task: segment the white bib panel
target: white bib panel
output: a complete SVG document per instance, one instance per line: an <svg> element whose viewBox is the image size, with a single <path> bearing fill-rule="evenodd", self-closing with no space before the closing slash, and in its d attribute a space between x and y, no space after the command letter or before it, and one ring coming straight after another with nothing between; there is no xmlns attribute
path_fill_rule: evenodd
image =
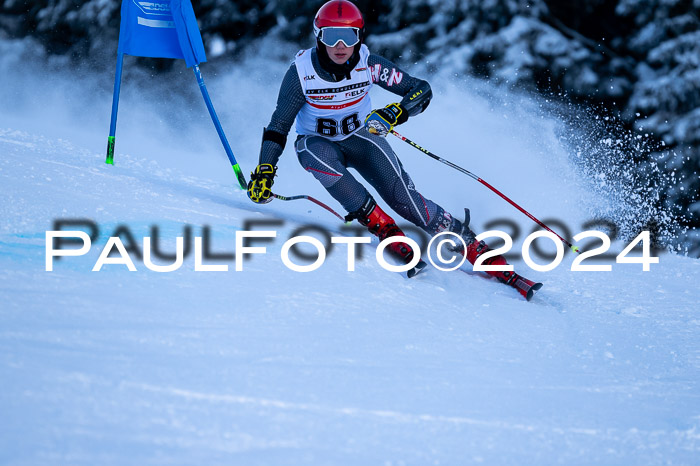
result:
<svg viewBox="0 0 700 466"><path fill-rule="evenodd" d="M339 82L329 82L320 78L313 66L311 58L311 49L303 50L298 53L295 60L296 67L306 102L296 117L296 133L303 135L318 135L333 140L343 140L359 129L364 126L364 120L371 111L371 105L369 91L372 86L372 77L367 62L370 53L367 47L363 44L360 49L360 60L350 74L350 79L344 79Z"/></svg>

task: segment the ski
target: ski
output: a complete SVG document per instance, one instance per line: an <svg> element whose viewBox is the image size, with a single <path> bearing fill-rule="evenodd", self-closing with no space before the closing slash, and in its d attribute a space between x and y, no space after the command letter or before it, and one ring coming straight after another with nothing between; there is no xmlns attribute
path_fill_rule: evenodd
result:
<svg viewBox="0 0 700 466"><path fill-rule="evenodd" d="M507 282L511 287L516 288L521 295L529 302L538 290L542 288L543 284L539 282L534 282L530 280L516 274L514 280Z"/></svg>
<svg viewBox="0 0 700 466"><path fill-rule="evenodd" d="M408 278L412 278L423 271L427 266L426 262L422 260L420 260L416 266L411 269L407 271L407 276Z"/></svg>

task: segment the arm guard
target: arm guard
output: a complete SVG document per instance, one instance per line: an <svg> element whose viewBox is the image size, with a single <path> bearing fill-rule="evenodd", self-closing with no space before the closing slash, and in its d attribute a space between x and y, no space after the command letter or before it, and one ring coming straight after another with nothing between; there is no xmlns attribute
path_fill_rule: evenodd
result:
<svg viewBox="0 0 700 466"><path fill-rule="evenodd" d="M402 108L407 112L409 116L414 116L423 112L429 104L432 98L432 91L428 82L423 80L416 80L419 81L418 85L413 87L409 93L404 96L400 103Z"/></svg>
<svg viewBox="0 0 700 466"><path fill-rule="evenodd" d="M392 62L383 57L372 54L368 60L368 65L372 71L373 79L374 83L386 90L395 94L403 97L400 103L401 108L406 112L403 120L399 124L410 116L414 116L424 111L427 107L432 97L432 92L430 86L427 81L415 78Z"/></svg>

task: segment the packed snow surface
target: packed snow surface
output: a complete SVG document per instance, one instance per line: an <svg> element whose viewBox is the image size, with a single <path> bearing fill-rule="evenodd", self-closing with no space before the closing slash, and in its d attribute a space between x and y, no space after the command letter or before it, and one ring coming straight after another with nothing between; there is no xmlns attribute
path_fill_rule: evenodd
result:
<svg viewBox="0 0 700 466"><path fill-rule="evenodd" d="M640 264L616 264L615 257L628 242L613 241L608 259L583 263L613 265L610 272L571 272L571 252L553 272L537 272L515 257L515 270L546 285L530 303L495 280L467 268L449 273L432 268L412 280L383 269L374 258L376 243L367 247L354 272L348 272L346 251L337 246L318 270L304 274L287 269L280 257L283 244L301 226L316 225L336 236L351 235L330 213L305 200L254 205L238 187L189 71L162 77L191 92L185 98L158 82L124 76L114 167L103 163L111 100L111 78L35 70L21 77L5 72L0 79L0 353L0 463L7 464L577 464L697 464L700 453L700 261L662 252L646 273ZM594 213L615 210L610 201L591 194L556 135L557 122L537 112L537 103L502 95L497 102L461 83L436 80L434 101L428 111L400 128L401 133L487 180L541 219L549 219L575 236ZM274 108L277 89L287 63L261 61L204 75L235 154L247 174L256 164L261 132ZM395 138L390 141L421 192L458 216L469 206L474 230L499 229L514 235L514 256L535 224L477 182L433 160ZM140 247L157 226L161 249L171 255L188 225L194 238L208 228L212 253L234 254L236 232L246 229L277 231L264 254L252 255L238 272L234 259L204 262L228 266L227 272L197 272L191 251L178 271L152 272L132 254L136 271L112 263L91 271L108 239L121 225ZM58 219L92 220L100 233L86 256L55 259L52 272L45 271L46 234ZM341 208L299 164L289 143L279 167L275 190L284 195L311 194L341 212ZM375 107L393 101L391 94L375 91ZM516 221L517 234L503 220ZM249 222L277 221L274 227Z"/></svg>

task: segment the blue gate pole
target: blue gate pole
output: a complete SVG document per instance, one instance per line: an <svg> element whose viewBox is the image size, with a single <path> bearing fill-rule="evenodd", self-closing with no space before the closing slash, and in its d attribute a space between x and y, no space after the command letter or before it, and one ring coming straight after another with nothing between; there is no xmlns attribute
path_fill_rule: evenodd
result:
<svg viewBox="0 0 700 466"><path fill-rule="evenodd" d="M112 107L110 130L108 141L106 163L107 164L113 165L113 160L115 140L116 127L118 107L122 74L123 60L124 54L119 52L116 68L114 89Z"/></svg>
<svg viewBox="0 0 700 466"><path fill-rule="evenodd" d="M247 188L247 183L231 149L215 111L204 82L198 65L194 65L193 69L206 105L227 155L235 173L241 189L246 190Z"/></svg>

